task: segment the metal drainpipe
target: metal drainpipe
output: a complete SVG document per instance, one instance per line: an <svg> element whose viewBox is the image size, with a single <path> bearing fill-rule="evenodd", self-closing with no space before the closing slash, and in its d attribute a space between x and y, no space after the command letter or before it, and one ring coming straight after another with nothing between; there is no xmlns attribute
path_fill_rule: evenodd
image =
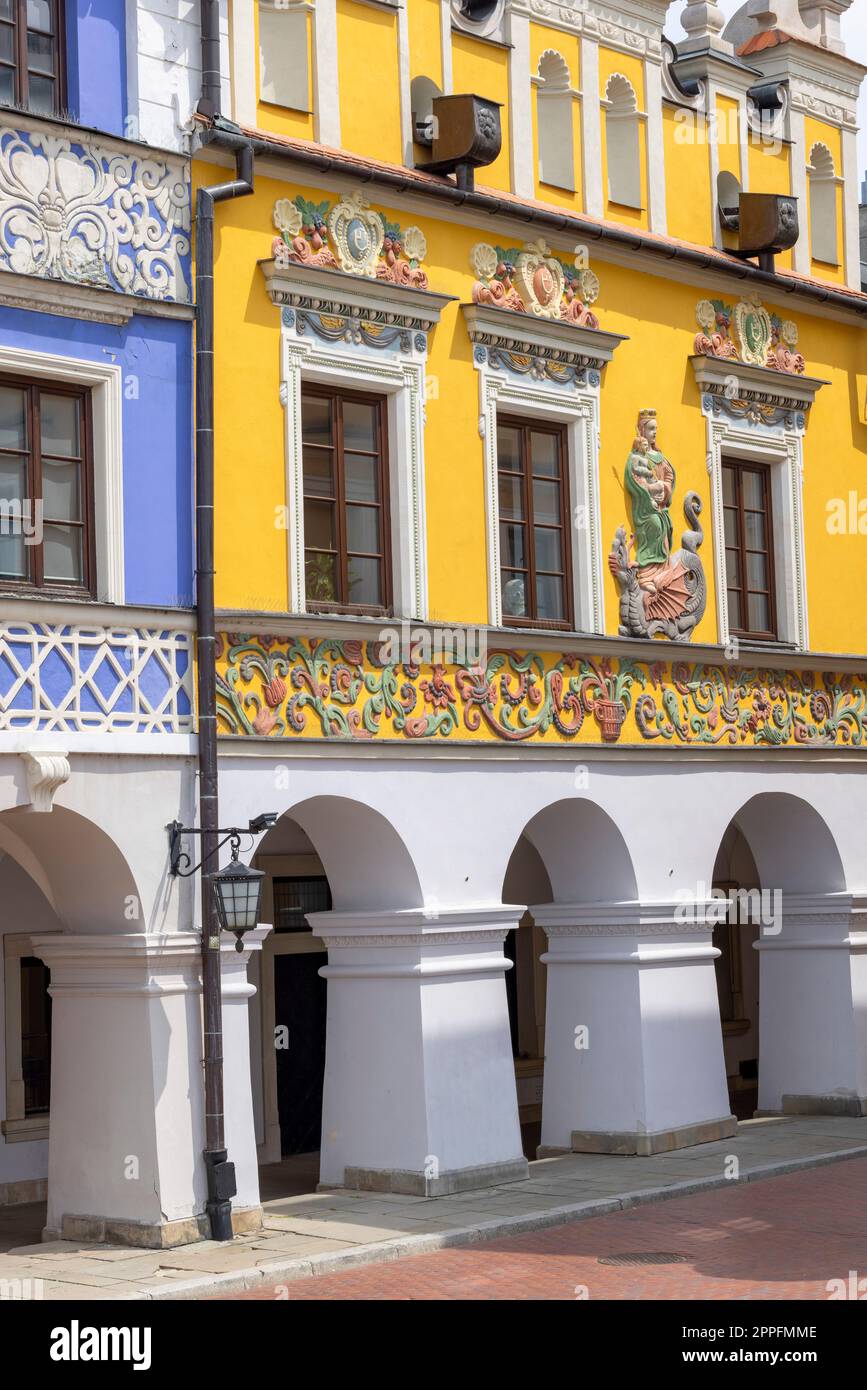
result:
<svg viewBox="0 0 867 1390"><path fill-rule="evenodd" d="M201 0L200 13L202 72L201 93L197 109L202 116L213 119L219 116L221 103L220 41L219 26L219 0Z"/></svg>
<svg viewBox="0 0 867 1390"><path fill-rule="evenodd" d="M236 1194L234 1166L228 1162L224 1127L220 932L215 910L213 876L216 871L219 818L216 707L214 593L214 429L213 425L214 335L214 204L254 192L254 157L250 142L236 136L236 179L196 190L196 464L196 578L199 822L202 832L201 900L204 1072L206 1143L204 1153L207 1177L207 1210L213 1240L232 1240L231 1198ZM231 133L224 132L223 144L232 141Z"/></svg>

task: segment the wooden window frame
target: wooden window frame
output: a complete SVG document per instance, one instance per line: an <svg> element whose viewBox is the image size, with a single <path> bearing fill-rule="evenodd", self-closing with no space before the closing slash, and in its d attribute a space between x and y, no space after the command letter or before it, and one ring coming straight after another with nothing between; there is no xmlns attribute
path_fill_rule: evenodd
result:
<svg viewBox="0 0 867 1390"><path fill-rule="evenodd" d="M574 608L572 564L571 510L569 488L569 449L568 426L548 420L514 416L497 413L496 428L510 428L519 430L522 468L524 517L523 521L527 534L527 563L524 571L514 570L500 560L500 572L497 578L502 594L503 572L526 573L528 594L532 601L527 606L536 609L535 524L531 499L530 433L546 433L554 435L558 440L563 574L565 617L561 619L540 618L530 613L523 615L502 615L503 626L558 631L574 631ZM497 492L499 497L500 462L497 449ZM510 525L509 519L498 515L498 525Z"/></svg>
<svg viewBox="0 0 867 1390"><path fill-rule="evenodd" d="M730 624L731 635L754 641L774 642L779 640L779 626L777 608L776 579L773 545L773 508L771 466L757 461L723 456L721 464L724 479L726 470L730 470L735 480L735 507L737 519L737 546L729 546L723 534L723 545L726 556L725 582L727 595L734 589L739 593L742 619L749 620L749 594L766 592L762 590L750 590L748 583L747 553L764 553L767 558L768 590L768 607L771 626L770 630L755 630ZM760 552L746 546L745 509L743 499L743 476L745 472L757 474L762 478L766 548ZM727 552L734 549L738 551L739 585L731 584ZM725 513L732 507L723 500L723 528L725 525Z"/></svg>
<svg viewBox="0 0 867 1390"><path fill-rule="evenodd" d="M308 612L329 612L380 617L393 616L393 586L391 540L390 482L387 396L341 388L302 383L302 404L305 397L314 397L332 402L334 440L332 446L335 462L336 554L338 558L338 576L341 594L345 596L349 592L345 475L345 456L342 407L335 410L333 402L355 402L373 406L376 411L378 442L378 477L382 531L380 539L381 546L383 603L379 605L356 604L341 600L312 600L307 596L306 583L307 554L311 548L305 533L303 561L305 580L305 607ZM308 499L304 477L303 453L305 446L302 421L302 508ZM330 500L311 494L310 500Z"/></svg>
<svg viewBox="0 0 867 1390"><path fill-rule="evenodd" d="M31 378L0 372L0 386L25 391L28 444L27 450L0 449L2 453L24 453L26 457L27 481L27 499L32 503L42 499L42 462L40 400L43 394L68 396L80 401L79 413L81 485L81 522L68 524L80 525L83 533L82 548L83 581L44 580L44 541L24 548L30 556L28 575L20 579L0 575L0 593L94 598L96 590L96 534L94 486L92 392L90 387L81 387L47 378ZM43 515L44 524L53 520Z"/></svg>
<svg viewBox="0 0 867 1390"><path fill-rule="evenodd" d="M30 74L27 52L27 0L12 0L13 17L11 23L14 29L13 62L2 65L13 69L15 94L11 109L29 110L29 84ZM52 74L55 84L55 102L51 113L33 113L47 116L60 114L65 111L67 100L67 73L65 0L48 0L52 13L55 43L55 59Z"/></svg>

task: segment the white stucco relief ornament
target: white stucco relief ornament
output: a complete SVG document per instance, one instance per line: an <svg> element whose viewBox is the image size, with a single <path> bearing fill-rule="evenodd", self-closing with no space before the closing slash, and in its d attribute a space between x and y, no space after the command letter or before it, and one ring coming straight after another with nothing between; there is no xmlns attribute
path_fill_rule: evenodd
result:
<svg viewBox="0 0 867 1390"><path fill-rule="evenodd" d="M23 751L21 756L26 768L28 794L31 810L35 812L47 813L52 810L54 797L58 789L70 778L70 765L66 752L34 750Z"/></svg>
<svg viewBox="0 0 867 1390"><path fill-rule="evenodd" d="M6 127L0 128L0 268L20 274L110 289L147 298L185 301L190 298L185 259L189 255L190 193L181 162L123 153L39 131L22 132Z"/></svg>
<svg viewBox="0 0 867 1390"><path fill-rule="evenodd" d="M337 251L337 258L341 269L349 273L375 278L377 274L377 267L385 238L385 229L381 216L370 208L368 200L360 193L355 193L336 205L328 216L328 228Z"/></svg>

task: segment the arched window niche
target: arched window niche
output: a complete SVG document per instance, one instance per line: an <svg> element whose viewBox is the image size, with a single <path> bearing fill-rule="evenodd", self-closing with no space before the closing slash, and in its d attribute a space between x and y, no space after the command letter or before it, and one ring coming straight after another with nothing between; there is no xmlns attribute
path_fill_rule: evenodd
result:
<svg viewBox="0 0 867 1390"><path fill-rule="evenodd" d="M608 191L608 201L627 207L638 209L642 207L641 190L641 144L640 125L642 116L639 111L636 92L629 79L616 72L608 80L604 102Z"/></svg>
<svg viewBox="0 0 867 1390"><path fill-rule="evenodd" d="M414 142L426 146L431 146L436 133L434 128L433 101L442 94L440 87L428 76L418 76L412 79L410 86L410 96Z"/></svg>
<svg viewBox="0 0 867 1390"><path fill-rule="evenodd" d="M811 147L808 170L810 225L810 247L812 259L832 265L838 265L837 198L837 186L840 181L835 170L833 155L825 144L818 142Z"/></svg>
<svg viewBox="0 0 867 1390"><path fill-rule="evenodd" d="M576 190L573 114L573 102L577 94L573 89L568 65L562 55L553 50L548 50L541 56L534 82L536 89L538 141L538 176L541 183L572 192Z"/></svg>

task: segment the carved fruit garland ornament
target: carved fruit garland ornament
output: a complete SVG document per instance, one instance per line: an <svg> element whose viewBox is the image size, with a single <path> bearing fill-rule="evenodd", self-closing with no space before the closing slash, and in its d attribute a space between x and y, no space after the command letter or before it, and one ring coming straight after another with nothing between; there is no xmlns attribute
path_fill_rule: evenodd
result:
<svg viewBox="0 0 867 1390"><path fill-rule="evenodd" d="M590 307L599 296L599 281L594 272L583 266L584 250L577 247L574 264L570 265L554 256L543 239L525 244L523 249L496 247L484 242L477 243L470 252L470 264L477 278L472 290L472 299L477 304L498 306L542 318L564 320L583 327L598 328L600 323Z"/></svg>
<svg viewBox="0 0 867 1390"><path fill-rule="evenodd" d="M274 204L273 221L280 234L272 243L272 253L279 264L293 263L328 269L339 269L346 273L421 289L428 288L428 278L420 264L427 252L426 239L420 228L412 225L404 230L371 207L367 199L359 192L348 196L333 207L326 201L316 204L299 195L292 199L280 199Z"/></svg>
<svg viewBox="0 0 867 1390"><path fill-rule="evenodd" d="M805 374L805 358L795 350L798 340L798 327L792 320L783 320L763 307L758 295L752 294L733 307L719 300L702 299L696 307L696 318L701 330L695 337L694 348L696 354L762 367L790 374ZM732 324L736 336L732 336Z"/></svg>
<svg viewBox="0 0 867 1390"><path fill-rule="evenodd" d="M687 492L683 509L690 528L682 534L680 550L673 550L673 523L670 510L675 487L675 469L658 447L656 410L644 409L639 413L636 437L624 468L624 488L630 500L633 531L628 539L625 525L617 528L608 563L620 591L620 635L652 638L658 636L677 639L689 636L704 614L706 603L706 583L703 566L696 552L703 542L703 531L699 521L702 505L697 492Z"/></svg>

